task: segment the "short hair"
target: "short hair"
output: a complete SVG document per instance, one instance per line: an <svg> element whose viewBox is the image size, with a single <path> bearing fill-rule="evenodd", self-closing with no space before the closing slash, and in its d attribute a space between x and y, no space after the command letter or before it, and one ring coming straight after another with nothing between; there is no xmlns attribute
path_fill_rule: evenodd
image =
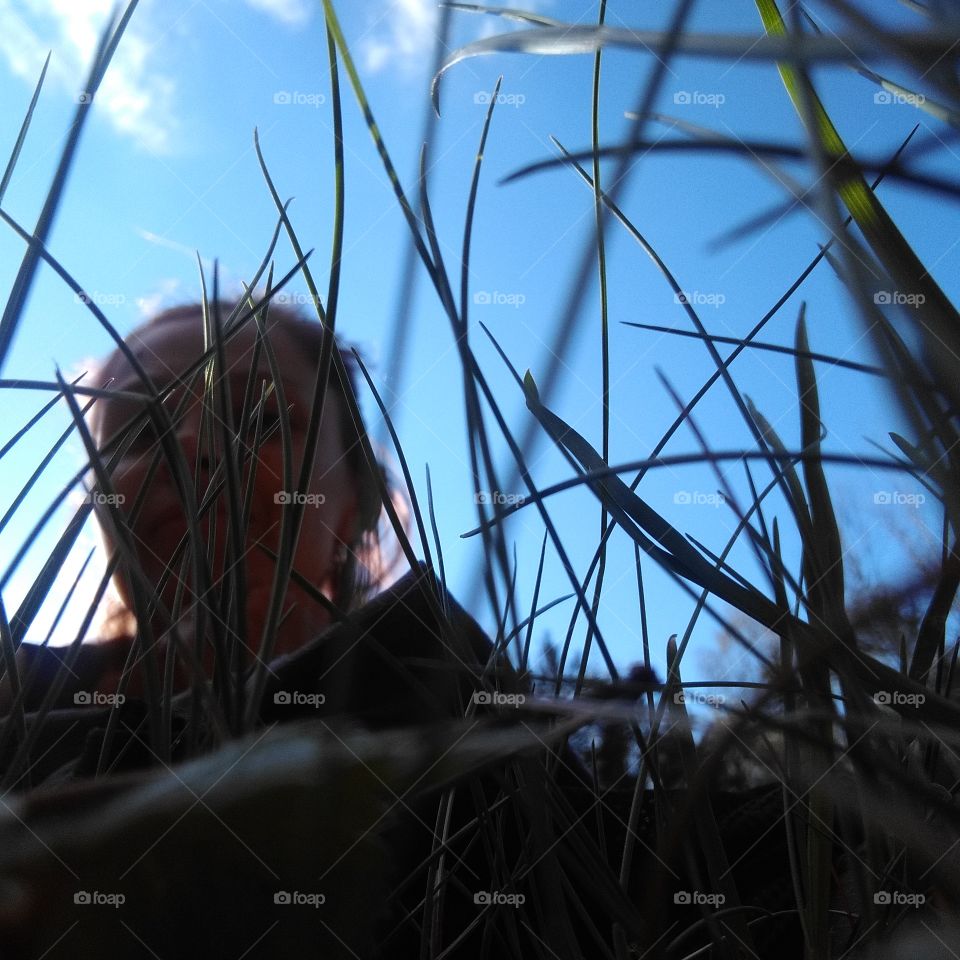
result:
<svg viewBox="0 0 960 960"><path fill-rule="evenodd" d="M355 481L354 491L358 500L358 515L352 542L348 543L338 565L332 603L344 614L365 602L382 587L401 560L402 550L396 549L388 559L384 557L381 529L383 487L403 518L403 505L384 465L375 455L370 462L363 448L370 445L366 427L356 399L359 365L353 351L338 337L334 337L334 348L341 364L331 363L327 389L336 391L341 400L340 432L348 467ZM298 309L285 303L262 303L267 333L279 328L290 337L311 365L319 367L325 332L321 324L308 318ZM159 324L204 317L203 302L191 302L160 311L126 335L126 340ZM130 632L133 614L122 604L108 611L102 627L104 637ZM218 310L225 323L227 318L243 316L249 300L207 303L208 311ZM112 364L123 355L116 347L101 363L96 372L101 382ZM99 433L99 417L94 403L93 433Z"/></svg>

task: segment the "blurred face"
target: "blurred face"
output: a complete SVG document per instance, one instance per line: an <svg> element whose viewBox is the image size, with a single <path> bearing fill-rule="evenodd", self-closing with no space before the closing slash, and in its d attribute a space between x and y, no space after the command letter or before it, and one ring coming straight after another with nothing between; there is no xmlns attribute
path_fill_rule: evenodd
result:
<svg viewBox="0 0 960 960"><path fill-rule="evenodd" d="M333 593L336 551L352 541L357 510L355 480L350 471L340 429L344 405L334 388L326 396L320 434L294 565L297 571L329 597ZM261 443L254 458L254 422L244 443L247 459L241 471L241 502L255 466L250 514L242 555L246 573L245 607L248 649L257 651L267 611L275 563L257 544L278 551L283 503L288 498L283 479L280 430ZM187 528L186 515L165 457L161 457L147 488L144 504L132 528L136 555L150 583L156 587ZM204 351L200 316L156 321L132 335L126 342L159 389L179 378ZM294 484L301 468L314 384L315 370L281 323L271 326L270 338L282 376L292 435ZM217 463L197 454L211 451L209 435L201 440L202 374L191 387L180 386L164 401L201 504ZM328 622L327 612L291 581L283 611L288 615L278 634L275 653L289 652L316 635ZM114 470L112 480L128 518L146 480L158 442L151 424L146 425ZM225 345L225 369L218 372L229 380L235 430L239 428L245 388L252 364L256 330L251 321ZM216 513L212 579L215 585L223 579L228 525L228 497L225 484L199 527L203 538L209 544L212 514ZM113 399L97 401L96 438L101 445L144 407L139 402ZM104 378L115 377L112 388L145 392L136 375L122 356L113 354L102 371ZM167 610L172 607L181 570L186 577L181 611L187 612L196 600L191 591L192 572L178 559L161 595ZM259 401L262 382L272 383L265 352L261 349L255 375L254 402ZM264 406L264 430L278 419L275 391ZM124 601L133 608L129 585L122 575L117 582ZM213 416L214 450L220 450L220 422ZM108 551L116 547L105 531ZM179 420L173 416L183 401Z"/></svg>

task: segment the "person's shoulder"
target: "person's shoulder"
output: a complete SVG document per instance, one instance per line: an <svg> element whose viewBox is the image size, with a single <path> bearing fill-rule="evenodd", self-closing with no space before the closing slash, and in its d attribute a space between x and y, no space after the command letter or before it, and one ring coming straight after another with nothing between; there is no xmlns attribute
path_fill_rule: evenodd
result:
<svg viewBox="0 0 960 960"><path fill-rule="evenodd" d="M436 575L425 564L418 564L374 597L331 625L312 642L272 663L260 715L266 723L301 715L290 708L292 691L320 694L325 715L342 715L375 728L423 723L453 717L462 717L470 699L491 685L510 691L526 689L506 659L470 614L445 590Z"/></svg>
<svg viewBox="0 0 960 960"><path fill-rule="evenodd" d="M28 712L38 709L50 689L55 686L60 687L53 705L54 709L89 704L97 692L102 690L105 676L122 669L132 643L132 637L118 636L107 639L91 638L77 644L55 646L23 642L17 650L16 661L18 684L24 691L24 709ZM14 683L9 675L5 675L0 683L0 715L8 712L13 702Z"/></svg>

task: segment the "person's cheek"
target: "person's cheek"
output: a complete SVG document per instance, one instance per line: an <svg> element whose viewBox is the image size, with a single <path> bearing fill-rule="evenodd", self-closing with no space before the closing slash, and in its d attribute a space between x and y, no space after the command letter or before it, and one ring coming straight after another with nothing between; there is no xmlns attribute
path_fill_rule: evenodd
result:
<svg viewBox="0 0 960 960"><path fill-rule="evenodd" d="M145 573L152 578L159 576L170 552L186 528L186 521L179 516L161 521L161 517L178 499L170 472L162 461L151 469L154 458L152 452L123 457L115 469L112 479L114 490L118 497L118 504L130 530L135 551Z"/></svg>

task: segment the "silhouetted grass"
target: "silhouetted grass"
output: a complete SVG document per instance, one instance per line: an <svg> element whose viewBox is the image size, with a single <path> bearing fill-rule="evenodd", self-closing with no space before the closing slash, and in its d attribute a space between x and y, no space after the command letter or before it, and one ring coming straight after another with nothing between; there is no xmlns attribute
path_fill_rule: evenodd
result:
<svg viewBox="0 0 960 960"><path fill-rule="evenodd" d="M162 662L150 623L176 623L183 592L170 610L137 564L128 511L103 507L119 546L56 680L43 691L36 670L20 674L15 656L94 506L80 505L19 608L0 612L9 711L0 731L4 799L0 874L11 895L0 922L13 956L33 956L70 917L64 898L81 887L130 892L120 919L176 956L249 946L256 931L275 923L283 955L363 956L726 957L930 956L937 943L958 951L960 711L952 691L958 646L947 637L960 579L960 317L881 204L875 188L888 177L947 199L960 185L917 169L906 145L884 161L851 156L817 94L809 69L820 62L847 62L880 89L906 96L927 90L926 115L950 133L960 115L957 21L935 6L918 8L918 31L890 34L878 12L831 3L848 27L842 36L821 36L797 6L786 21L773 0L756 0L764 37L709 36L687 30L692 3L679 1L667 31L637 33L605 26L602 0L596 27L574 26L535 14L449 3L460 12L496 13L523 26L451 53L434 82L466 58L494 52L551 56L594 52L591 143L513 173L519 179L560 164L592 192L598 230L581 259L550 351L560 359L581 315L591 272L599 273L602 416L597 444L552 410L558 359L538 381L519 370L484 326L531 413L521 435L509 426L469 341L471 237L497 96L491 98L470 179L459 264L444 263L422 163L416 205L408 198L378 127L330 0L324 0L332 97L335 213L328 286L323 296L257 139L256 153L279 219L267 253L234 314L223 316L218 274L201 275L208 350L187 372L203 383L209 488L199 492L173 429L178 417L130 353L144 410L99 451L83 416L109 384L0 381L0 389L36 389L43 406L0 450L4 457L64 398L91 462L63 488L0 576L2 590L57 508L77 485L109 495L115 459L147 428L160 438L151 469L168 463L190 523L169 570L200 598L197 631L217 649L217 670L208 683L191 645L170 645ZM306 491L329 377L350 383L334 341L343 253L344 171L340 70L357 101L457 347L472 469L479 490L527 490L519 505L476 498L487 594L499 624L485 662L468 668L473 629L446 591L442 545L429 485L426 511L372 376L359 364L389 428L426 567L416 602L404 593L389 616L415 612L426 633L437 628L436 689L378 637L362 611L336 610L328 643L349 657L369 632L373 663L397 668L410 726L368 717L379 693L345 672L342 712L266 731L273 654L288 583L308 584L292 564L304 504L285 506L267 624L261 637L246 636L244 563L231 562L216 583L200 522L220 497L227 504L228 556L239 562L249 517L256 452L275 429L284 447L284 489ZM744 338L712 335L669 267L619 204L630 163L650 149L734 153L749 162L804 161L813 184L745 223L705 225L726 241L756 230L785 211L817 209L827 230L822 249ZM690 399L663 381L679 412L649 454L610 465L609 270L603 236L615 222L653 262L684 308L693 331L630 324L699 339L716 369ZM925 614L887 658L868 650L845 575L847 560L826 463L844 463L907 472L943 506L943 540L919 584ZM667 70L681 52L776 62L790 100L805 131L806 143L757 143L678 123L679 140L654 143L645 135ZM57 703L117 563L129 572L139 630L125 672L145 671L143 706L67 712ZM283 378L265 326L271 301L299 274L327 335L318 367L303 470L295 477ZM832 411L821 408L818 364L886 380L912 432L875 458L829 455L820 448ZM812 349L801 304L791 346L756 339L819 265L834 269L883 364L859 364ZM724 488L738 525L719 553L677 528L638 490L648 471L682 463L708 464ZM29 246L0 323L0 370L40 261L53 268L124 351L123 339L45 244L88 105L83 102L34 231L0 214ZM633 666L615 663L598 622L609 537L632 540L643 645ZM794 357L800 445L791 450L733 372L735 358L754 348ZM260 854L273 842L274 888L311 883L345 857L327 913L275 918L263 875L245 887L245 858L219 848L205 816ZM659 56L624 143L601 143L602 56L610 45ZM703 612L710 612L758 660L762 680L684 679L684 660ZM652 666L643 572L661 567L695 602L687 628L668 642L662 681ZM530 657L538 618L560 600L540 601L546 550L560 559L575 606L566 636L540 672ZM552 496L580 485L596 496L599 527L594 557L570 557L551 515ZM222 371L225 344L245 324L255 324L271 381L248 379L238 424ZM501 521L516 510L537 511L545 529L533 595L517 597L516 567ZM721 449L695 417L721 383L753 440L749 449ZM701 686L754 691L697 741L684 692ZM573 475L538 488L523 454L538 430L564 455ZM51 759L81 756L96 729L90 784L57 783ZM415 570L421 557L386 485L380 487L385 520ZM105 32L87 88L93 93L136 3ZM1 202L43 88L41 75L0 186ZM908 309L884 309L869 264L890 288L915 294ZM455 716L423 724L435 691L459 694ZM778 638L772 655L742 634L730 609ZM11 500L1 530L71 431L66 431ZM915 83L897 84L864 65L878 55L893 59ZM701 452L668 457L663 450L681 427L690 427ZM100 931L98 956L132 956L141 947ZM732 566L730 552L746 539L761 572L750 578ZM752 496L739 502L719 467L740 463ZM194 674L193 690L174 695L173 656L182 656ZM275 283L273 262L283 232L295 264ZM226 892L243 900L235 928L218 918ZM482 889L526 897L506 907L471 899ZM483 709L469 690L515 698L508 709ZM785 523L803 547L797 566L783 556ZM594 644L610 676L601 681L585 673ZM146 919L154 898L173 919L165 925ZM278 424L264 423L265 400L277 393ZM506 469L491 453L502 438L513 460ZM247 672L238 653L249 644L260 654ZM776 516L766 499L775 493L789 512ZM290 666L316 679L307 657ZM69 929L58 949L78 950ZM201 880L183 866L203 862ZM579 616L588 628L575 648Z"/></svg>

